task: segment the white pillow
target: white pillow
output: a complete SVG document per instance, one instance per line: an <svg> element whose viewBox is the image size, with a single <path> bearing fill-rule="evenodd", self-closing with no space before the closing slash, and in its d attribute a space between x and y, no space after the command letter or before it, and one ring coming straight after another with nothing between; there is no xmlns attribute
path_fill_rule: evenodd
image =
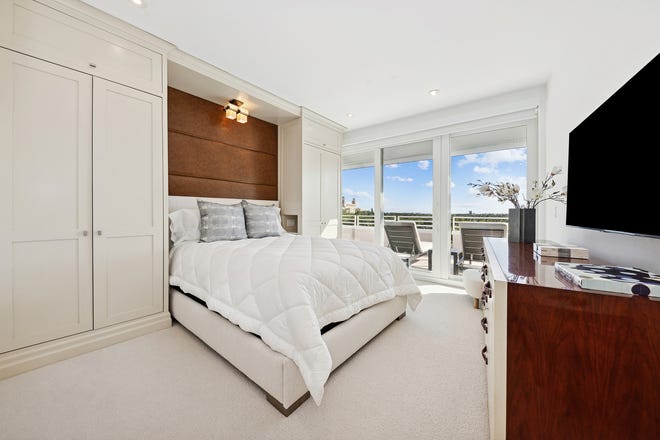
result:
<svg viewBox="0 0 660 440"><path fill-rule="evenodd" d="M200 214L199 209L194 209L182 209L174 211L169 214L170 223L171 239L174 245L186 241L200 241Z"/></svg>
<svg viewBox="0 0 660 440"><path fill-rule="evenodd" d="M276 206L275 205L275 209L277 214L279 226L279 229L280 235L288 234L288 233L282 225L281 222L282 218L281 217L281 208Z"/></svg>

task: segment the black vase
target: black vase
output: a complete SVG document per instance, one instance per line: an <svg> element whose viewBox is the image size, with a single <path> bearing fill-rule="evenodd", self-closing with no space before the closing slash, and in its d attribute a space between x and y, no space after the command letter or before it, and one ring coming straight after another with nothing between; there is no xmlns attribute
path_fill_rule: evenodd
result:
<svg viewBox="0 0 660 440"><path fill-rule="evenodd" d="M536 222L536 212L535 208L524 208L520 209L514 208L509 210L509 221L508 238L510 242L529 243L535 242Z"/></svg>

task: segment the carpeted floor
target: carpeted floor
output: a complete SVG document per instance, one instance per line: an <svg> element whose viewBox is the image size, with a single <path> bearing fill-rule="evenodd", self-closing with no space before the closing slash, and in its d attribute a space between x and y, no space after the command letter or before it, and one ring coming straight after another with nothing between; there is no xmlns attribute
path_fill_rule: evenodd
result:
<svg viewBox="0 0 660 440"><path fill-rule="evenodd" d="M407 318L393 324L331 375L320 408L310 399L286 419L267 403L260 389L180 325L23 374L0 382L0 439L271 439L357 439L361 440L376 439L488 439L488 426L485 367L480 355L484 340L479 324L480 313L472 308L472 299L466 295L445 293L452 288L429 285L422 287L425 296L417 311L408 313Z"/></svg>

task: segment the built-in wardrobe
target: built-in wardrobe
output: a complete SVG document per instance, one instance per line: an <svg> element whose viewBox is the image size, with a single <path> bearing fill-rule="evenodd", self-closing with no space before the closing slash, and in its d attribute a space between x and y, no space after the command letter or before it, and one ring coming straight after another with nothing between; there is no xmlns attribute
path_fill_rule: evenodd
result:
<svg viewBox="0 0 660 440"><path fill-rule="evenodd" d="M29 0L3 1L0 10L0 222L0 378L171 324L166 302L166 271L164 209L165 198L164 151L164 51L123 38L120 32L114 33L82 13L90 10L66 8L72 2L37 2Z"/></svg>

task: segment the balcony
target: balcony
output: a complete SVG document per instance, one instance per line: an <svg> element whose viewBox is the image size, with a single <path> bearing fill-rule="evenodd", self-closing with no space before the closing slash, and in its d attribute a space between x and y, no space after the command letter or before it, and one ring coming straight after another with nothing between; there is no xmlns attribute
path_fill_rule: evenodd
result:
<svg viewBox="0 0 660 440"><path fill-rule="evenodd" d="M345 239L370 242L374 241L374 215L367 215L343 214L342 219L342 238ZM451 245L452 251L462 252L462 247L460 229L460 224L466 222L488 222L508 224L508 215L453 215L451 222ZM421 241L431 244L432 240L433 219L431 214L405 215L389 215L385 214L384 221L415 221ZM481 266L481 261L472 261L466 260L463 265L458 267L455 274L459 275L464 268ZM411 266L425 271L428 267L428 261L426 257L422 257Z"/></svg>

